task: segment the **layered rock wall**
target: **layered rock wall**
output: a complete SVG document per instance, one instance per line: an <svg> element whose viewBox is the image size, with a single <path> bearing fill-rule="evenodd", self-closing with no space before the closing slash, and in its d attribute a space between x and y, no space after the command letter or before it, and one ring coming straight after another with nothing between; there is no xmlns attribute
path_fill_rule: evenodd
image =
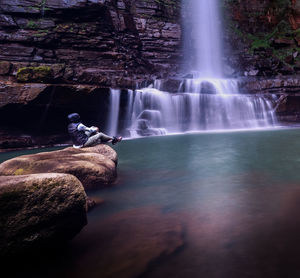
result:
<svg viewBox="0 0 300 278"><path fill-rule="evenodd" d="M55 0L2 0L0 4L0 61L0 74L10 80L23 82L66 83L96 84L102 86L133 87L138 80L149 78L152 74L156 77L167 73L176 70L180 56L179 48L181 35L180 22L180 7L179 0L150 1L146 0L91 0L85 1L75 0L71 1Z"/></svg>
<svg viewBox="0 0 300 278"><path fill-rule="evenodd" d="M140 82L165 76L176 71L180 57L181 32L180 23L180 0L90 0L86 1L74 0L69 1L57 0L1 0L0 6L0 148L24 147L33 145L58 143L68 138L64 136L53 138L52 133L65 134L67 114L75 111L80 113L87 124L99 125L103 131L107 113L109 87L134 88ZM41 133L46 135L40 139Z"/></svg>

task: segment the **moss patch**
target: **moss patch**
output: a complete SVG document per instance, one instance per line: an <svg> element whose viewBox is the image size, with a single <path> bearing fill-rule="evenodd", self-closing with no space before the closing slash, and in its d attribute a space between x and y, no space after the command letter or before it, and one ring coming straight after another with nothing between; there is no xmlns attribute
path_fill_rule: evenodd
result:
<svg viewBox="0 0 300 278"><path fill-rule="evenodd" d="M21 168L17 169L14 173L14 175L22 175L24 173L24 169Z"/></svg>
<svg viewBox="0 0 300 278"><path fill-rule="evenodd" d="M17 74L17 80L20 82L42 82L40 83L46 82L52 79L53 77L53 75L51 67L47 66L40 66L36 67L23 67L18 69Z"/></svg>

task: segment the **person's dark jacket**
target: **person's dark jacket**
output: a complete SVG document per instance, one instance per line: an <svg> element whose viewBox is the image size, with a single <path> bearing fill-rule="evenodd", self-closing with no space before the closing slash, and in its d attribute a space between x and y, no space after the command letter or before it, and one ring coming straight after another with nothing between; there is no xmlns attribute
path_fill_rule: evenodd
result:
<svg viewBox="0 0 300 278"><path fill-rule="evenodd" d="M68 132L71 138L74 145L77 146L82 146L87 142L88 138L88 137L84 131L82 130L78 130L78 125L81 123L70 123L68 126Z"/></svg>

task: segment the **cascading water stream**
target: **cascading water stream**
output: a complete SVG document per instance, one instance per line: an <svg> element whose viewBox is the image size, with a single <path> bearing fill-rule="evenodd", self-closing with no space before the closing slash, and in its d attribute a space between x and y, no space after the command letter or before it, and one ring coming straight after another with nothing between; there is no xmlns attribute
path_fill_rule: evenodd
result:
<svg viewBox="0 0 300 278"><path fill-rule="evenodd" d="M110 89L110 115L109 113L107 128L108 126L107 133L108 135L113 136L117 134L118 126L118 122L120 106L120 90L114 89Z"/></svg>
<svg viewBox="0 0 300 278"><path fill-rule="evenodd" d="M155 80L153 86L133 91L128 91L125 124L119 132L129 137L160 135L207 130L265 128L276 124L276 119L271 100L261 95L247 95L239 93L238 80L224 78L222 71L222 58L218 0L191 0L187 2L185 13L189 14L184 21L185 29L185 38L187 42L184 49L186 65L190 73L191 78L182 79L178 84L177 93L169 93L163 84L165 80ZM111 89L111 105L109 121L110 130L109 134L117 133L117 120L119 116L119 107L120 99L115 95L121 93Z"/></svg>
<svg viewBox="0 0 300 278"><path fill-rule="evenodd" d="M208 80L203 80L202 83L196 80L195 84L191 84L191 80L186 80L188 84L186 91L179 93L170 93L161 91L155 88L146 88L135 91L131 120L131 126L128 126L130 137L156 135L162 135L174 133L192 132L202 130L241 129L258 128L267 127L275 124L276 120L270 101L261 96L236 94L229 93L235 88L233 80L227 81L217 80L217 84L210 83L215 92L210 94L198 93L203 89L203 85L207 85ZM191 88L198 89L190 91Z"/></svg>
<svg viewBox="0 0 300 278"><path fill-rule="evenodd" d="M199 76L207 78L211 77L218 78L222 77L222 73L221 36L219 18L219 0L192 0L184 3L187 14L184 19L185 23L185 41L193 42L193 45L187 46L185 48L185 55L184 59L188 64L188 70L196 71Z"/></svg>

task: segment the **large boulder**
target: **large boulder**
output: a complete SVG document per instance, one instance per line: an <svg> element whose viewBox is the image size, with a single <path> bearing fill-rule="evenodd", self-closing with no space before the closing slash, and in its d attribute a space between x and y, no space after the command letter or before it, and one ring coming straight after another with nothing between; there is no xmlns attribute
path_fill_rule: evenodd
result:
<svg viewBox="0 0 300 278"><path fill-rule="evenodd" d="M14 255L32 248L41 248L46 245L59 243L72 238L87 224L86 209L86 195L83 186L77 178L71 175L53 173L51 174L40 174L16 176L0 176L0 256L5 256Z"/></svg>
<svg viewBox="0 0 300 278"><path fill-rule="evenodd" d="M94 147L76 149L71 147L61 150L17 157L0 164L0 175L10 176L13 175L24 175L42 173L65 173L75 175L81 182L85 189L108 186L115 180L117 173L116 174L117 154L113 149L107 145L102 144Z"/></svg>

